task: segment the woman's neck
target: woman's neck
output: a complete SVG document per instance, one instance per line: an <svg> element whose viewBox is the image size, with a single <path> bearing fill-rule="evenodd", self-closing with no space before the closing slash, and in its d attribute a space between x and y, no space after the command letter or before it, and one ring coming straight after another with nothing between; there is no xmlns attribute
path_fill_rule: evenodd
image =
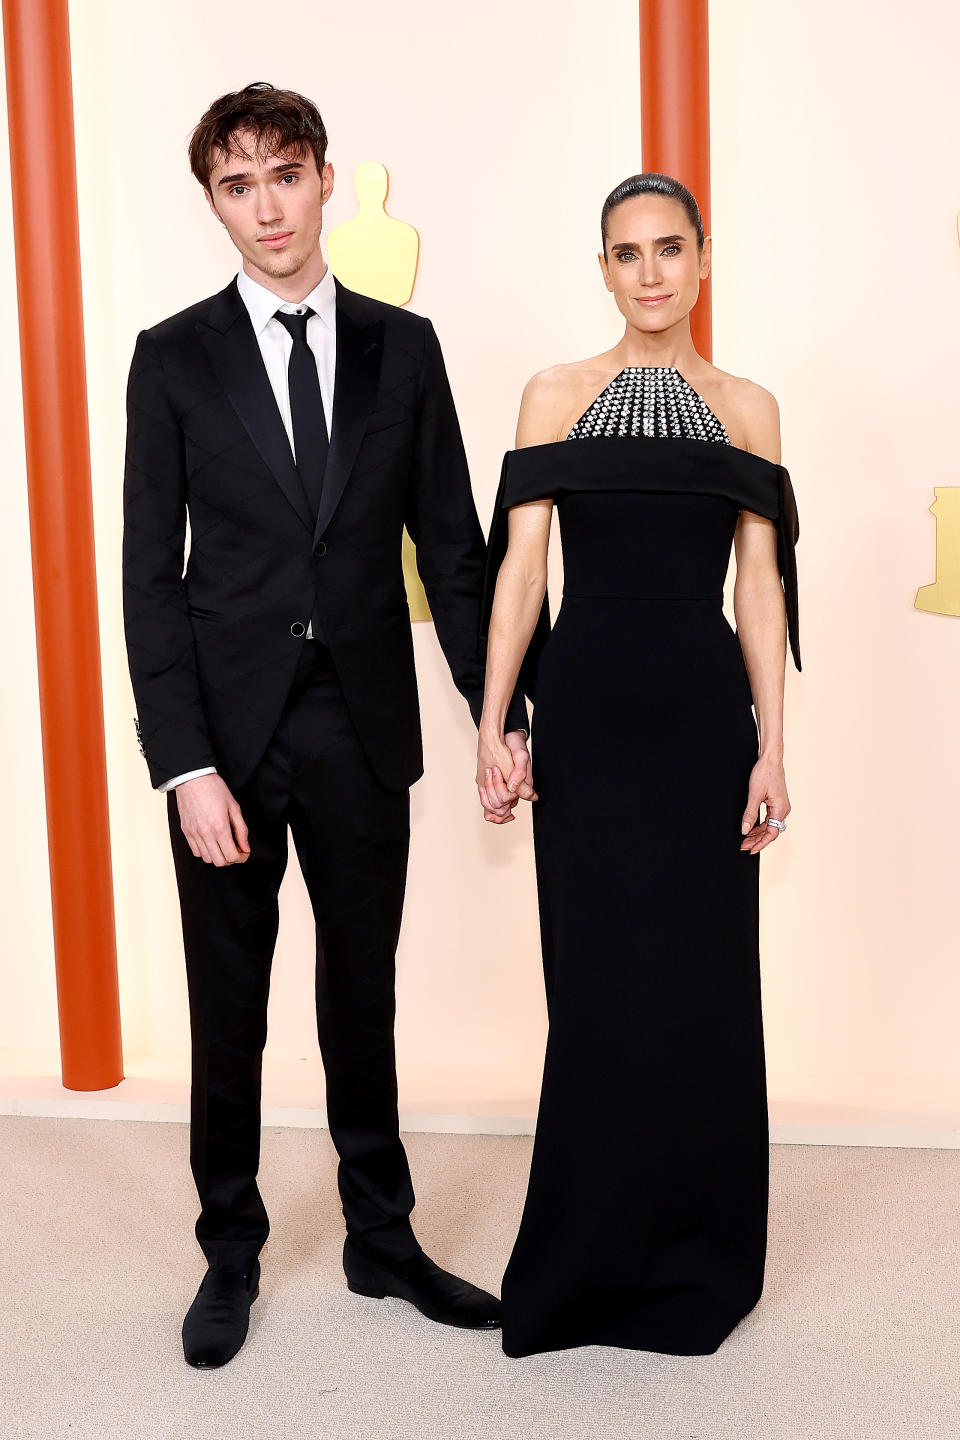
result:
<svg viewBox="0 0 960 1440"><path fill-rule="evenodd" d="M621 341L610 354L618 367L641 367L646 366L675 367L683 374L703 363L696 350L687 323L684 327L677 326L662 332L643 332L629 325Z"/></svg>

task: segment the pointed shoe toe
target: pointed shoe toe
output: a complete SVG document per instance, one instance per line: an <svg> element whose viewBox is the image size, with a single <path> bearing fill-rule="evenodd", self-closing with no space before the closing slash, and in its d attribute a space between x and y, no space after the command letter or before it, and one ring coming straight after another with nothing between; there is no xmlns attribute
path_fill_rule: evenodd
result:
<svg viewBox="0 0 960 1440"><path fill-rule="evenodd" d="M232 1360L242 1347L248 1332L250 1307L259 1292L260 1262L256 1262L245 1272L208 1269L195 1298L183 1322L182 1337L185 1361L195 1368L219 1368Z"/></svg>
<svg viewBox="0 0 960 1440"><path fill-rule="evenodd" d="M438 1323L469 1329L494 1329L500 1326L500 1302L493 1295L439 1267L423 1251L400 1263L373 1256L348 1237L344 1245L343 1262L349 1290L373 1298L396 1297L406 1300L428 1318Z"/></svg>

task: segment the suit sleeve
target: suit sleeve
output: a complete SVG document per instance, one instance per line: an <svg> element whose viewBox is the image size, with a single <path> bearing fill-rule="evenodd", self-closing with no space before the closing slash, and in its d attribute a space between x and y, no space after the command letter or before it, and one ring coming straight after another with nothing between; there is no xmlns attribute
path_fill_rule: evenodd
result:
<svg viewBox="0 0 960 1440"><path fill-rule="evenodd" d="M153 341L141 332L135 350L127 389L127 433L124 483L123 606L128 661L137 709L136 728L154 787L180 774L217 766L206 728L183 577L187 514L185 453L182 429L170 403L163 369Z"/></svg>
<svg viewBox="0 0 960 1440"><path fill-rule="evenodd" d="M486 550L472 492L463 441L441 351L433 326L427 319L421 379L415 460L405 520L417 550L417 564L435 622L438 639L456 685L467 700L475 723L479 726L483 701L485 670L485 646L479 633ZM526 704L518 688L507 711L506 730L529 729Z"/></svg>

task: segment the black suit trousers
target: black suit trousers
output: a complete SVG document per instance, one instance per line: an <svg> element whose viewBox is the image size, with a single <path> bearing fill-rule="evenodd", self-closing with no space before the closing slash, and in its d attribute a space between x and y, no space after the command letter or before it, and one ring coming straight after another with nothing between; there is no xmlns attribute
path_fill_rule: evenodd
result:
<svg viewBox="0 0 960 1440"><path fill-rule="evenodd" d="M356 734L327 647L306 639L280 723L254 772L235 794L249 831L251 853L247 862L217 869L192 855L181 830L175 791L168 796L170 830L181 905L192 1031L191 1164L202 1207L195 1234L211 1266L243 1266L260 1251L270 1228L258 1185L262 1053L266 1038L269 980L278 927L278 893L286 866L289 826L316 918L316 1002L319 1040L326 1076L328 1124L340 1158L338 1181L347 1230L369 1248L401 1261L418 1250L409 1221L415 1195L399 1134L394 1036L396 947L400 929L409 844L409 791L387 789L372 770Z"/></svg>

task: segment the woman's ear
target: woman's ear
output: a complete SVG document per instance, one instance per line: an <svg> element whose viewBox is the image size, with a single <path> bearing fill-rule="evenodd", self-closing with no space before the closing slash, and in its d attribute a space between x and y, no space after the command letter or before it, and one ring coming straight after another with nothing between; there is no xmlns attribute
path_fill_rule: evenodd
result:
<svg viewBox="0 0 960 1440"><path fill-rule="evenodd" d="M603 252L599 252L597 257L607 290L612 292L613 286L610 277L605 255Z"/></svg>

